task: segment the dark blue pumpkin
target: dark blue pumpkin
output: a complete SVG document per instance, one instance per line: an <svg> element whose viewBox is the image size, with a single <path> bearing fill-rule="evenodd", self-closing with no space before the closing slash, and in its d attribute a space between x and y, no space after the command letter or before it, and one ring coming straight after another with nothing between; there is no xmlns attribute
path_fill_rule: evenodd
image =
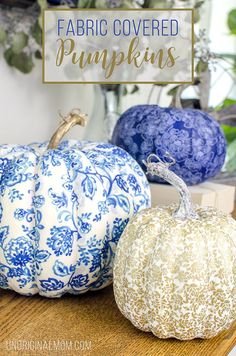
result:
<svg viewBox="0 0 236 356"><path fill-rule="evenodd" d="M121 147L131 154L145 170L142 160L146 160L149 154L154 153L163 159L166 150L176 159L176 164L171 169L185 181L189 186L203 182L209 178L214 177L220 170L224 163L226 152L226 141L223 133L218 123L208 114L199 110L189 109L163 108L156 105L139 105L130 108L119 119L114 130L112 138L112 143ZM157 178L149 177L150 181L162 182Z"/></svg>

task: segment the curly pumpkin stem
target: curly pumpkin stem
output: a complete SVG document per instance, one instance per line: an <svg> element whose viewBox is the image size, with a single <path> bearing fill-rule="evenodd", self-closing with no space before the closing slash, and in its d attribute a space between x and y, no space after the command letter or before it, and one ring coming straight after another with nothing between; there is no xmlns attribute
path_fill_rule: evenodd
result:
<svg viewBox="0 0 236 356"><path fill-rule="evenodd" d="M175 164L175 160L167 151L163 157L166 158L170 161L161 160L156 154L152 154L147 158L147 162L143 162L147 168L147 174L156 175L163 179L175 187L178 191L180 199L179 205L177 209L173 215L174 218L183 220L190 219L195 219L199 218L198 213L194 210L193 205L191 200L191 196L187 186L184 181L168 168L174 164ZM154 158L155 162L151 160Z"/></svg>
<svg viewBox="0 0 236 356"><path fill-rule="evenodd" d="M79 125L84 127L86 124L87 119L87 115L82 113L81 113L80 109L74 109L70 112L65 116L64 116L60 113L58 114L62 117L62 122L52 137L49 143L48 148L49 149L56 149L64 136L67 132L71 130L71 128L75 126L75 125Z"/></svg>

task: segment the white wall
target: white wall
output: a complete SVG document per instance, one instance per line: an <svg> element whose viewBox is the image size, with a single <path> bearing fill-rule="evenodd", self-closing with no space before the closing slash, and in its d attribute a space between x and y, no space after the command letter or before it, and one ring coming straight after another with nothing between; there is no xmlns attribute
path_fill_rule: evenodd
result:
<svg viewBox="0 0 236 356"><path fill-rule="evenodd" d="M92 116L94 97L94 87L91 85L70 85L62 84L58 85L48 84L42 84L41 79L41 61L38 62L32 73L25 75L7 65L0 52L0 66L1 70L0 79L0 143L18 143L23 144L35 141L43 141L49 139L59 122L58 111L60 108L64 114L73 108L78 107L84 112ZM86 131L91 131L91 124L87 129L79 128L74 128L74 131L68 136L76 138L87 136L93 136L93 132L89 132L86 136ZM102 114L102 97L96 99L101 102L101 105L97 105L96 111L97 115L93 118L94 124L92 127L99 125L99 118ZM99 134L94 135L99 137Z"/></svg>

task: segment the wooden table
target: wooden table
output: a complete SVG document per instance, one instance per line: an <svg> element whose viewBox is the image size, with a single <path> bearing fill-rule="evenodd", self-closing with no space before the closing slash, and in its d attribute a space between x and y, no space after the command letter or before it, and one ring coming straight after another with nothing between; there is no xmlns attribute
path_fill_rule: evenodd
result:
<svg viewBox="0 0 236 356"><path fill-rule="evenodd" d="M210 340L195 340L187 342L182 342L174 340L162 340L155 338L152 334L142 332L134 328L129 321L123 317L116 306L113 295L112 286L99 292L86 294L78 297L68 295L56 300L47 299L37 296L30 298L20 296L10 291L0 291L0 356L17 355L80 355L109 356L113 355L126 356L143 356L186 356L218 356L227 355L236 343L236 322L230 330Z"/></svg>

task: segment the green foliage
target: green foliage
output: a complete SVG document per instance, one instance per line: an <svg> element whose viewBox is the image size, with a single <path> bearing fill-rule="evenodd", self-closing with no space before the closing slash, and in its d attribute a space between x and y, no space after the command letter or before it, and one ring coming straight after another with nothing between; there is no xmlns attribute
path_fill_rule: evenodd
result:
<svg viewBox="0 0 236 356"><path fill-rule="evenodd" d="M25 74L30 73L34 66L32 58L32 56L22 52L20 53L15 53L11 47L4 52L4 57L9 66L14 67L20 71Z"/></svg>
<svg viewBox="0 0 236 356"><path fill-rule="evenodd" d="M228 144L229 144L235 140L236 138L236 127L228 126L230 125L223 125L225 124L221 125L221 126L223 130ZM215 108L215 111L218 111L226 108L232 105L236 104L236 99L226 98L222 103Z"/></svg>
<svg viewBox="0 0 236 356"><path fill-rule="evenodd" d="M33 59L32 61L32 56L22 52L14 56L13 55L12 62L13 66L17 69L21 71L22 73L27 74L31 72L34 66Z"/></svg>
<svg viewBox="0 0 236 356"><path fill-rule="evenodd" d="M130 8L130 9L134 8L134 5L132 0L123 0L123 2L122 6L119 7L126 8Z"/></svg>
<svg viewBox="0 0 236 356"><path fill-rule="evenodd" d="M6 61L9 66L13 66L12 61L12 57L13 59L14 54L12 50L12 48L10 48L4 51L4 57Z"/></svg>
<svg viewBox="0 0 236 356"><path fill-rule="evenodd" d="M130 93L131 94L133 94L139 91L139 86L138 85L134 85Z"/></svg>
<svg viewBox="0 0 236 356"><path fill-rule="evenodd" d="M37 2L41 10L43 10L47 8L47 0L37 0Z"/></svg>
<svg viewBox="0 0 236 356"><path fill-rule="evenodd" d="M157 86L164 87L168 85L168 84L163 83L157 83L159 84L154 84L152 85Z"/></svg>
<svg viewBox="0 0 236 356"><path fill-rule="evenodd" d="M95 1L93 0L78 0L78 2L77 6L80 8L91 8L95 7Z"/></svg>
<svg viewBox="0 0 236 356"><path fill-rule="evenodd" d="M14 34L11 45L11 47L5 50L4 53L4 57L9 66L13 67L17 69L23 73L30 73L32 69L34 66L32 59L32 55L24 53L23 51L28 44L29 36L23 32L19 32L15 34Z"/></svg>
<svg viewBox="0 0 236 356"><path fill-rule="evenodd" d="M7 34L5 30L1 27L0 28L0 44L4 45L6 43L7 39Z"/></svg>
<svg viewBox="0 0 236 356"><path fill-rule="evenodd" d="M25 47L27 46L28 42L28 35L23 32L19 32L19 33L14 34L12 42L12 47L11 45L12 51L16 54L20 54Z"/></svg>
<svg viewBox="0 0 236 356"><path fill-rule="evenodd" d="M42 55L40 48L32 52L28 47L29 35L23 31L14 33L12 37L9 37L9 41L7 41L8 37L6 31L0 27L0 43L5 47L4 57L9 66L13 67L17 69L21 72L26 74L31 72L34 66L34 58L38 59L42 59ZM42 44L42 32L41 27L43 10L47 8L47 0L36 0L40 8L40 16L35 22L31 29L30 35L40 47ZM8 44L8 46L5 45Z"/></svg>
<svg viewBox="0 0 236 356"><path fill-rule="evenodd" d="M196 67L196 72L198 75L202 73L207 71L208 69L208 63L204 61L201 59L200 59L197 64Z"/></svg>
<svg viewBox="0 0 236 356"><path fill-rule="evenodd" d="M40 14L38 19L38 23L41 28L42 28L43 14L43 12L46 8L47 10L47 0L37 0L37 2L40 8Z"/></svg>
<svg viewBox="0 0 236 356"><path fill-rule="evenodd" d="M38 19L33 26L32 25L31 32L32 36L35 40L37 44L41 45L42 43L42 31L38 21Z"/></svg>
<svg viewBox="0 0 236 356"><path fill-rule="evenodd" d="M195 23L199 22L200 18L200 8L198 8L194 10L194 23Z"/></svg>
<svg viewBox="0 0 236 356"><path fill-rule="evenodd" d="M226 125L221 125L221 126L223 130L228 144L229 144L235 140L236 140L236 127L234 127Z"/></svg>
<svg viewBox="0 0 236 356"><path fill-rule="evenodd" d="M123 86L122 95L125 96L129 94L133 94L139 91L139 87L138 85L134 85L130 91L128 90L127 85L125 85Z"/></svg>
<svg viewBox="0 0 236 356"><path fill-rule="evenodd" d="M236 9L234 9L230 11L228 15L227 23L230 30L231 34L236 35Z"/></svg>
<svg viewBox="0 0 236 356"><path fill-rule="evenodd" d="M168 8L169 6L169 2L165 0L150 0L148 3L148 7L151 8Z"/></svg>
<svg viewBox="0 0 236 356"><path fill-rule="evenodd" d="M222 103L215 108L215 111L219 111L220 110L228 107L232 105L236 104L236 99L226 98Z"/></svg>
<svg viewBox="0 0 236 356"><path fill-rule="evenodd" d="M194 7L196 9L200 8L204 3L206 1L202 0L201 1L197 1Z"/></svg>
<svg viewBox="0 0 236 356"><path fill-rule="evenodd" d="M180 89L181 85L178 85L173 87L167 92L167 95L172 96L174 96L176 93L179 87Z"/></svg>
<svg viewBox="0 0 236 356"><path fill-rule="evenodd" d="M128 95L128 92L126 84L123 89L122 94L124 96Z"/></svg>
<svg viewBox="0 0 236 356"><path fill-rule="evenodd" d="M36 53L35 51L34 55L36 59L40 59L41 61L42 57L42 54L40 50L36 50Z"/></svg>
<svg viewBox="0 0 236 356"><path fill-rule="evenodd" d="M228 147L227 151L227 155L225 167L226 171L231 173L236 172L236 140L234 140Z"/></svg>

